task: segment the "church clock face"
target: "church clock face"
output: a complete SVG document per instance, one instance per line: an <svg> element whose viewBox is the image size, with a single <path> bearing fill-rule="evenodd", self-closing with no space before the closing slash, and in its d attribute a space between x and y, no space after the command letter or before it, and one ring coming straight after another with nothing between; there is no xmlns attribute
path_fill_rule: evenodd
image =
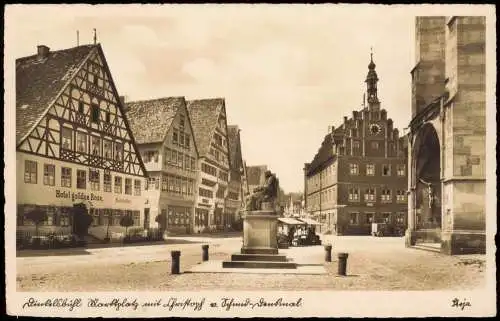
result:
<svg viewBox="0 0 500 321"><path fill-rule="evenodd" d="M376 124L371 124L370 127L370 132L375 135L379 134L381 132L381 128L380 125Z"/></svg>

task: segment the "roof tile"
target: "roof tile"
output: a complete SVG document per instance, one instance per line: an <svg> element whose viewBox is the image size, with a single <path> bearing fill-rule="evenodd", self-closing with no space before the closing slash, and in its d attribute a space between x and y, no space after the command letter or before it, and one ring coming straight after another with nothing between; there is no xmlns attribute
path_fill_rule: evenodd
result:
<svg viewBox="0 0 500 321"><path fill-rule="evenodd" d="M215 98L211 99L207 99L191 100L186 102L198 150L199 156L201 157L207 155L210 149L210 145L213 133L217 125L220 112L224 108L225 103L223 98Z"/></svg>
<svg viewBox="0 0 500 321"><path fill-rule="evenodd" d="M54 100L65 86L73 74L72 72L78 68L84 60L97 45L83 45L76 47L55 51L49 51L47 58L40 60L37 55L30 56L16 59L16 142L20 143L21 139L27 134L48 108L50 103Z"/></svg>
<svg viewBox="0 0 500 321"><path fill-rule="evenodd" d="M130 102L126 102L127 116L128 120L137 144L141 144L163 142L175 116L176 116L178 109L182 107L186 103L184 97L169 97L165 98Z"/></svg>

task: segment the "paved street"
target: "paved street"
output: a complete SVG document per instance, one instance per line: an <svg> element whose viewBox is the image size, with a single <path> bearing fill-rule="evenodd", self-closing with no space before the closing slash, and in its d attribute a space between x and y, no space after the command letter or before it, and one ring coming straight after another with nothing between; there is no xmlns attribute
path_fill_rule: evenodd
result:
<svg viewBox="0 0 500 321"><path fill-rule="evenodd" d="M436 253L405 248L403 238L376 238L368 236L323 236L324 241L333 243L333 262L325 264L327 275L230 274L222 273L183 273L179 275L170 275L171 260L170 250L181 250L181 272L188 272L191 267L201 262L201 244L210 244L210 260L224 260L229 258L230 254L239 251L241 244L241 237L214 238L193 236L171 239L170 242L179 244L164 244L110 248L75 250L72 255L68 252L56 251L67 255L35 256L17 257L17 286L19 291L130 291L207 290L211 289L226 290L326 290L330 289L347 290L413 290L470 289L484 285L484 255L447 256ZM295 248L283 251L301 257L298 263L315 263L324 261L324 250L322 246ZM337 267L336 256L338 252L348 252L348 277L336 277Z"/></svg>

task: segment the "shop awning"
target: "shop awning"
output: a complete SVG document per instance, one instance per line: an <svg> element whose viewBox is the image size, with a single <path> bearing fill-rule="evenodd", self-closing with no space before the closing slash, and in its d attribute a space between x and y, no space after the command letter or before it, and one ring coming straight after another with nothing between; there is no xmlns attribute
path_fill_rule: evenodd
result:
<svg viewBox="0 0 500 321"><path fill-rule="evenodd" d="M287 217L281 217L277 219L279 220L279 221L288 225L304 225L304 222L299 221L295 219Z"/></svg>
<svg viewBox="0 0 500 321"><path fill-rule="evenodd" d="M308 225L320 225L322 224L312 219L308 218L300 218L298 219Z"/></svg>

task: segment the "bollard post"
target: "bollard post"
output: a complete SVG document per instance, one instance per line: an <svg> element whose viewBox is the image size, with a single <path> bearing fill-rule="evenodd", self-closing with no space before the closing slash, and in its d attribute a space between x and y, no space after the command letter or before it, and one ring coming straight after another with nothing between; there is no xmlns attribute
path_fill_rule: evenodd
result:
<svg viewBox="0 0 500 321"><path fill-rule="evenodd" d="M338 256L338 275L344 276L346 275L346 271L347 263L348 253L339 253Z"/></svg>
<svg viewBox="0 0 500 321"><path fill-rule="evenodd" d="M330 244L324 246L325 250L325 262L330 262L332 261L331 257L332 245L328 245Z"/></svg>
<svg viewBox="0 0 500 321"><path fill-rule="evenodd" d="M179 251L171 251L172 262L171 267L171 274L180 274L180 258L181 252Z"/></svg>
<svg viewBox="0 0 500 321"><path fill-rule="evenodd" d="M208 248L209 250L209 245L202 245L202 261L208 261L209 259L209 255Z"/></svg>

